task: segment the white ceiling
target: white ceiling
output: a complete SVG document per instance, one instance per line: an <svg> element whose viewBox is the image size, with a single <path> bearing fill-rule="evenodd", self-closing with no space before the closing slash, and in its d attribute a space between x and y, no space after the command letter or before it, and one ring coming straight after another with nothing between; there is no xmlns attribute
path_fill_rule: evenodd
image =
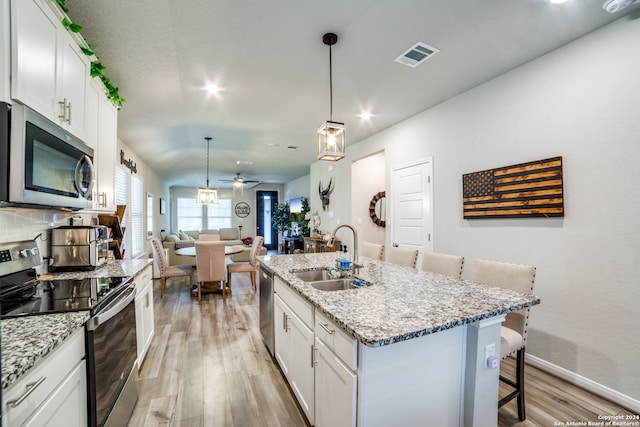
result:
<svg viewBox="0 0 640 427"><path fill-rule="evenodd" d="M245 178L272 183L283 183L307 174L317 155L316 129L329 117L329 48L321 42L323 33L335 32L340 40L333 47L333 119L347 124L347 146L550 51L639 8L640 3L612 15L600 9L604 0L570 0L557 6L545 0L322 0L247 0L233 1L211 0L66 0L70 18L84 27L82 34L93 45L110 78L127 100L119 114L118 133L120 139L171 185L204 186L206 177L206 136L212 136L210 176L211 186L222 186L218 179L230 179L239 171ZM419 40L440 49L438 54L414 69L397 63L394 59ZM217 95L210 95L203 87L213 82L223 90ZM357 116L364 110L374 115L367 123ZM236 165L237 160L254 161L253 165Z"/></svg>

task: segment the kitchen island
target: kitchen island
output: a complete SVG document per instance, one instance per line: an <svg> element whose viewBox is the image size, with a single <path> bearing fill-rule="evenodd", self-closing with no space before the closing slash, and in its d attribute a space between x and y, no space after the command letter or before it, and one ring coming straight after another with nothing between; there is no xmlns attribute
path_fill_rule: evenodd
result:
<svg viewBox="0 0 640 427"><path fill-rule="evenodd" d="M355 275L371 285L358 289L330 292L318 290L295 276L296 271L328 268L334 264L335 254L303 254L262 258L260 267L273 271L275 278L275 306L276 358L310 422L318 426L334 424L367 426L402 425L480 426L497 425L498 369L485 367L489 350L500 356L500 327L506 313L539 304L537 297L407 268L379 261L360 259L365 266ZM305 371L299 359L308 359L294 348L289 355L289 342L306 335L312 344L310 371L300 375L310 375L312 387L295 373ZM345 394L339 397L338 388L353 381L353 389L345 386ZM338 372L341 379L325 384L327 378ZM352 399L350 406L340 410L328 409L345 406L343 401ZM347 343L346 347L335 346L338 338ZM338 362L328 366L322 360Z"/></svg>

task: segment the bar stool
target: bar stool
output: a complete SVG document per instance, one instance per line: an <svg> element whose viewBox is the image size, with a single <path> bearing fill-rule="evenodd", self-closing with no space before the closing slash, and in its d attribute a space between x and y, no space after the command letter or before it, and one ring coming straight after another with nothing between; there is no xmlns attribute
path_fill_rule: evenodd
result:
<svg viewBox="0 0 640 427"><path fill-rule="evenodd" d="M498 407L502 406L511 400L517 397L518 418L522 421L526 419L525 406L524 373L524 362L525 348L528 329L529 308L507 313L501 329L501 360L516 353L516 377L515 381L500 375L500 380L514 388L513 392L499 400ZM536 269L532 266L477 259L474 266L473 281L479 283L511 290L530 295L533 291Z"/></svg>

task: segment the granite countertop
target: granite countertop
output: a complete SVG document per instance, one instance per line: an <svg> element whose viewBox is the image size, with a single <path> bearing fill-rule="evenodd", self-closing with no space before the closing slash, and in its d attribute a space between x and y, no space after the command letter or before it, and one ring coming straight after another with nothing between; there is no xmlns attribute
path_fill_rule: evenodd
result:
<svg viewBox="0 0 640 427"><path fill-rule="evenodd" d="M296 277L293 272L303 270L316 269L333 266L336 253L318 254L278 255L260 258L260 263L286 282L290 287L329 317L344 330L364 344L371 347L387 345L486 319L540 303L540 299L532 295L525 295L512 291L427 272L418 272L413 269L362 257L359 262L365 266L355 275L373 285L364 288L330 292L319 291Z"/></svg>
<svg viewBox="0 0 640 427"><path fill-rule="evenodd" d="M138 274L148 265L152 262L151 259L143 259L117 260L111 260L98 269L85 271L59 272L50 273L57 279L79 279L99 277L120 277L129 276L133 277Z"/></svg>
<svg viewBox="0 0 640 427"><path fill-rule="evenodd" d="M67 338L73 334L77 329L82 327L89 318L89 311L54 314L5 319L0 322L2 346L2 389L6 388L31 368L41 359L50 353Z"/></svg>
<svg viewBox="0 0 640 427"><path fill-rule="evenodd" d="M42 358L51 353L54 349L79 328L83 327L90 316L88 311L75 312L28 316L0 320L1 334L2 381L2 389L6 388L31 368ZM96 270L76 272L52 273L56 279L80 279L94 277L116 277L129 276L134 277L142 271L151 261L147 259L134 259L130 260L111 260L104 266Z"/></svg>

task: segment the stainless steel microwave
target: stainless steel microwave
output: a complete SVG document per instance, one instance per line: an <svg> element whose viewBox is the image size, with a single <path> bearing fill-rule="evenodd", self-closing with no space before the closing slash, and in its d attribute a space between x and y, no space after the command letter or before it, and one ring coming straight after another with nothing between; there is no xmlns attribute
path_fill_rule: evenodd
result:
<svg viewBox="0 0 640 427"><path fill-rule="evenodd" d="M0 205L35 205L68 208L74 210L92 208L92 192L95 176L93 164L94 151L82 141L55 124L24 105L0 103L0 158L9 159L0 178Z"/></svg>

